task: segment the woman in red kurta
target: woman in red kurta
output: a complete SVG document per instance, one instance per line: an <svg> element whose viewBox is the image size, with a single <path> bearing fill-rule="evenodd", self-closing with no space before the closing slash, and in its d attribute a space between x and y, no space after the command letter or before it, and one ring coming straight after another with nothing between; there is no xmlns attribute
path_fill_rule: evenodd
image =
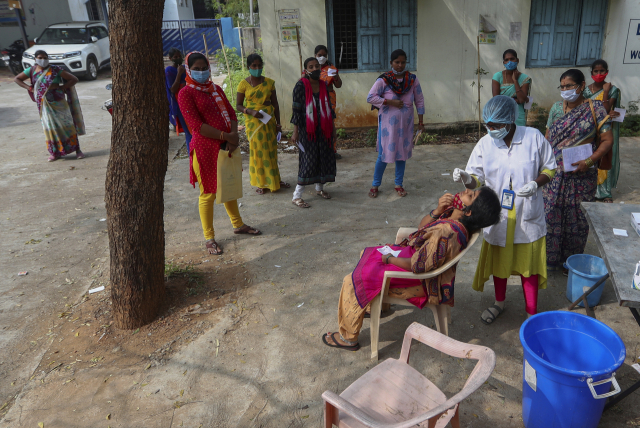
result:
<svg viewBox="0 0 640 428"><path fill-rule="evenodd" d="M202 53L193 52L186 56L186 86L179 91L177 99L180 109L192 133L192 140L190 146L190 183L195 186L196 181L200 187L199 210L207 249L210 254L220 255L224 251L215 240L213 225L213 209L217 187L217 161L220 148L225 145L231 154L239 146L239 138L237 128L237 117L222 89L210 81L210 65L208 60ZM244 234L259 235L261 231L244 224L239 212L237 199L224 204L231 221L235 234Z"/></svg>

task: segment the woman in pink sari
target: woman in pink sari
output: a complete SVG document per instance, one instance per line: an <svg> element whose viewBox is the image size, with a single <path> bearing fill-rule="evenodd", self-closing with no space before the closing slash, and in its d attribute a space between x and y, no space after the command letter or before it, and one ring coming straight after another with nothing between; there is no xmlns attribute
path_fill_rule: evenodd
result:
<svg viewBox="0 0 640 428"><path fill-rule="evenodd" d="M395 251L400 251L397 258L390 254L382 255L378 250L382 246L366 248L362 253L360 261L352 274L347 275L344 279L339 302L338 314L339 332L330 332L323 336L323 342L328 346L353 351L360 349L358 338L366 310L370 303L380 292L385 271L411 271L415 273L424 273L438 268L454 258L465 248L471 235L481 229L495 224L499 221L501 210L500 202L495 192L486 186L474 191L468 190L456 195L446 194L441 197L437 207L420 221L419 229L398 245L389 245ZM391 279L389 294L393 297L405 299L421 309L428 303L453 305L456 265L452 267L437 277L427 280L407 279Z"/></svg>

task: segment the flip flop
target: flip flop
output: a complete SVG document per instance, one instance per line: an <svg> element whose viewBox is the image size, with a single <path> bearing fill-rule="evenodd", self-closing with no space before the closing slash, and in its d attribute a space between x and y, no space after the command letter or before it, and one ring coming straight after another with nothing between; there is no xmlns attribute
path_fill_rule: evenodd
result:
<svg viewBox="0 0 640 428"><path fill-rule="evenodd" d="M505 309L504 308L500 308L499 306L494 304L489 308L486 310L489 314L489 317L486 321L481 315L481 320L483 323L487 325L491 325L495 320L497 318L503 313ZM496 309L498 312L495 316L489 309Z"/></svg>
<svg viewBox="0 0 640 428"><path fill-rule="evenodd" d="M285 188L290 188L291 186L290 184L283 181L280 181L280 187Z"/></svg>
<svg viewBox="0 0 640 428"><path fill-rule="evenodd" d="M378 188L372 187L369 192L369 197L374 198L376 198L377 197L379 192Z"/></svg>
<svg viewBox="0 0 640 428"><path fill-rule="evenodd" d="M221 255L223 254L223 250L215 240L211 239L212 240L207 240L205 243L206 248L209 250L209 249L213 249L214 253L212 253L208 252L212 255Z"/></svg>
<svg viewBox="0 0 640 428"><path fill-rule="evenodd" d="M243 225L242 227L238 229L234 229L234 234L247 234L256 236L261 234L262 233L258 230L252 227L247 225Z"/></svg>
<svg viewBox="0 0 640 428"><path fill-rule="evenodd" d="M331 199L331 196L325 191L323 190L315 193L319 196L320 196L325 199Z"/></svg>
<svg viewBox="0 0 640 428"><path fill-rule="evenodd" d="M336 341L335 336L337 333L330 333L330 332L326 334L330 334L334 342L333 344L328 343L326 339L326 335L323 335L322 338L323 343L328 346L333 348L342 349L350 351L356 351L360 349L360 345L358 343L355 345L341 345Z"/></svg>
<svg viewBox="0 0 640 428"><path fill-rule="evenodd" d="M403 187L395 187L395 191L397 192L400 197L404 197L408 194Z"/></svg>

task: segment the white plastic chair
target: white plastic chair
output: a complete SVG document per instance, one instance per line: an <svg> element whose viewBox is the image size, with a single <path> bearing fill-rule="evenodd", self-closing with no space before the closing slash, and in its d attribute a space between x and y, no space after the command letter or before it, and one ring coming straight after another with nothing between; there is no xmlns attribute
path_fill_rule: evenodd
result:
<svg viewBox="0 0 640 428"><path fill-rule="evenodd" d="M388 292L390 287L391 278L414 279L422 280L432 278L440 275L459 262L459 261L473 245L478 238L479 233L474 233L471 237L466 248L462 251L454 259L435 270L420 274L416 274L412 272L407 272L389 271L385 272L381 292L371 303L370 327L371 337L371 359L378 360L379 332L382 304L392 304L404 306L414 306L406 300L388 296ZM437 331L448 336L448 324L451 323L450 306L446 305L436 305L428 303L426 306L430 308L434 316ZM400 243L418 229L412 228L400 228L396 237L396 245Z"/></svg>
<svg viewBox="0 0 640 428"><path fill-rule="evenodd" d="M487 347L459 342L414 321L405 332L400 359L387 359L369 371L338 395L330 391L325 391L322 396L325 403L324 410L325 428L332 428L334 424L339 428L408 428L417 426L427 428L444 428L450 421L453 428L460 428L459 415L459 403L481 387L494 370L496 359L494 351ZM478 360L462 390L449 399L429 380L408 364L412 338L453 357Z"/></svg>

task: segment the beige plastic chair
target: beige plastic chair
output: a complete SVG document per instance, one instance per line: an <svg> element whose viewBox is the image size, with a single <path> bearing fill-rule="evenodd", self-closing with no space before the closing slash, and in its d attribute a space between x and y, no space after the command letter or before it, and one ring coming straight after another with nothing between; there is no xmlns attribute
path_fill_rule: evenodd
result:
<svg viewBox="0 0 640 428"><path fill-rule="evenodd" d="M340 428L406 428L413 427L444 428L450 421L453 428L459 428L459 403L484 384L494 370L496 358L494 351L486 347L459 342L418 323L413 322L405 333L400 359L388 359L376 366L352 384L340 396L330 391L325 391L322 396L325 403L324 412L325 428L331 428L335 425ZM429 380L408 364L412 338L453 357L478 360L462 390L449 399Z"/></svg>
<svg viewBox="0 0 640 428"><path fill-rule="evenodd" d="M412 272L397 272L389 271L385 272L381 292L371 303L370 327L371 337L371 359L378 360L379 334L380 319L382 308L382 304L392 304L404 306L414 306L406 300L395 298L388 296L391 278L418 279L422 280L438 276L459 262L459 261L473 245L477 239L480 233L474 233L471 237L466 248L455 258L438 269L421 274L416 274ZM437 331L448 336L448 324L451 323L450 306L446 305L436 305L428 303L425 305L432 310L434 317ZM418 229L412 228L400 228L396 237L396 245L400 243Z"/></svg>

